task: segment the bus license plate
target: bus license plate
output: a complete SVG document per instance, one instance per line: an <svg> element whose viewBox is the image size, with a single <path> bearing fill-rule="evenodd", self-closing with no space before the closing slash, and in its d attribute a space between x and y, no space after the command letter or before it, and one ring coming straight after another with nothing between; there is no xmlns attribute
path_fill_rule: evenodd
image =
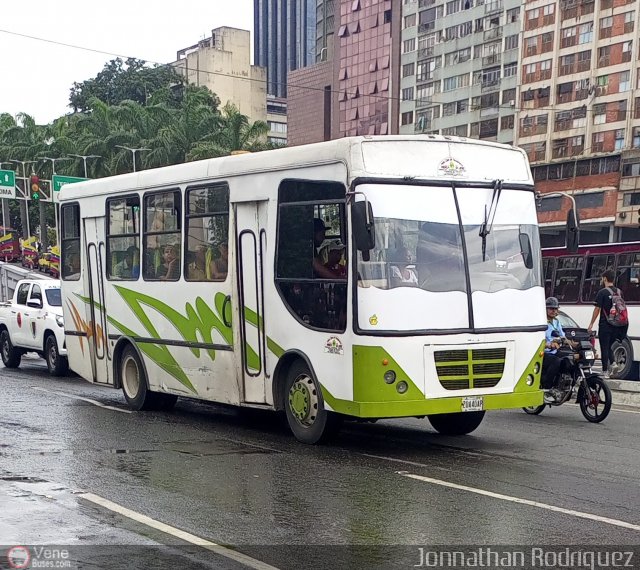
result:
<svg viewBox="0 0 640 570"><path fill-rule="evenodd" d="M462 412L483 411L483 396L470 396L462 398Z"/></svg>

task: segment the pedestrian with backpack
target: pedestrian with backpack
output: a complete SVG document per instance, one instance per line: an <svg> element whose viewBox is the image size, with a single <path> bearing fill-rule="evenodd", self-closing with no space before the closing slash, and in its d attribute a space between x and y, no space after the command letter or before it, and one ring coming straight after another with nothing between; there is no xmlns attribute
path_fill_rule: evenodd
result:
<svg viewBox="0 0 640 570"><path fill-rule="evenodd" d="M588 330L591 331L596 320L599 316L598 335L601 353L603 373L606 379L618 371L618 364L613 362L612 344L616 341L621 342L627 336L628 326L628 312L620 289L614 286L615 273L608 269L602 275L602 287L596 295L594 303L595 307Z"/></svg>

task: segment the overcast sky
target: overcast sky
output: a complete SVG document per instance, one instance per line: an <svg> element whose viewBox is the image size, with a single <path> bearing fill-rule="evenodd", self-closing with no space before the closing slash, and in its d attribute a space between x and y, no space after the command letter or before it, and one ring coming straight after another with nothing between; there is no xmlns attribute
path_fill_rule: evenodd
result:
<svg viewBox="0 0 640 570"><path fill-rule="evenodd" d="M180 0L174 3L156 2L149 0L109 0L102 2L71 0L4 0L1 7L0 32L0 113L26 113L34 117L37 123L45 124L72 110L67 106L71 84L95 77L103 68L104 64L117 56L134 57L151 62L168 63L175 60L177 51L211 35L211 29L227 26L251 30L253 43L253 0ZM68 47L16 35L20 34L76 46Z"/></svg>

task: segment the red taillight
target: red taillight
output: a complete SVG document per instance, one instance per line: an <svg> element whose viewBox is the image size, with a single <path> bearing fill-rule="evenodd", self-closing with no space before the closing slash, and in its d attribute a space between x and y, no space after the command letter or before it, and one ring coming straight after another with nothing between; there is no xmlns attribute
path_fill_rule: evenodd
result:
<svg viewBox="0 0 640 570"><path fill-rule="evenodd" d="M590 338L590 342L593 348L595 349L595 336L591 336Z"/></svg>

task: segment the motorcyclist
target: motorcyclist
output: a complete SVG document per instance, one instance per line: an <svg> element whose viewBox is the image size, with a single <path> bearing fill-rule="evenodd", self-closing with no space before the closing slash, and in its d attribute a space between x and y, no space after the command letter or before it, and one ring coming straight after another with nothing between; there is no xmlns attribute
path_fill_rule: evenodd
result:
<svg viewBox="0 0 640 570"><path fill-rule="evenodd" d="M544 351L541 380L541 387L545 392L544 399L546 404L555 401L552 390L555 386L556 379L559 375L562 359L557 353L562 344L565 335L561 325L557 317L559 309L559 300L555 297L550 297L546 299L547 324L546 336L546 343Z"/></svg>

